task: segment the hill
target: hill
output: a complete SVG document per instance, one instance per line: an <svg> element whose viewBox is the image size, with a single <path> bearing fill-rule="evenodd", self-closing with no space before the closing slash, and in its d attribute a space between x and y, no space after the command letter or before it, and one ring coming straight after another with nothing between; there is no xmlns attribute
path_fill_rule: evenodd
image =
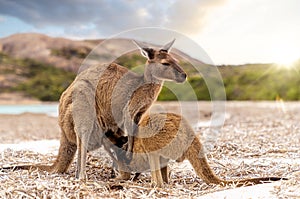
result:
<svg viewBox="0 0 300 199"><path fill-rule="evenodd" d="M67 86L72 82L84 60L89 54L102 40L73 40L62 38L55 38L40 34L30 33L25 34L18 34L0 39L0 93L24 93L25 95L33 97L43 101L56 101ZM201 74L189 63L188 63L181 57L189 57L174 48L175 55L189 76L188 83L192 86L193 90L186 90L186 87L179 84L166 84L159 97L159 100L174 100L179 97L182 100L191 100L195 94L198 100L210 100L211 96L206 85L206 77L214 77L216 69L220 72L226 91L227 100L274 100L279 97L285 100L300 100L300 61L296 63L290 68L281 67L275 64L250 64L238 66L210 66L191 58L196 65L201 69ZM118 41L113 43L103 42L102 48L97 50L97 52L93 51L94 60L101 59L102 62L112 60L123 50L133 43L129 40L123 39L118 39ZM115 60L119 64L138 70L135 67L143 64L146 60L135 51L124 55ZM214 95L218 95L219 89L223 88L223 84L219 82L215 91ZM176 90L176 96L172 91ZM92 62L84 64L94 64Z"/></svg>

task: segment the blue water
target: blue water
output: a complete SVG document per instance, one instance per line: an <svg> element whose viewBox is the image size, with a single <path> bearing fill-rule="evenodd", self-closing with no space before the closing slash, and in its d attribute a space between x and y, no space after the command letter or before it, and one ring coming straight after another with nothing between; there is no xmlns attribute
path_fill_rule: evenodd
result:
<svg viewBox="0 0 300 199"><path fill-rule="evenodd" d="M52 116L58 116L58 104L36 104L34 105L0 105L0 114L14 114L31 113L43 113Z"/></svg>

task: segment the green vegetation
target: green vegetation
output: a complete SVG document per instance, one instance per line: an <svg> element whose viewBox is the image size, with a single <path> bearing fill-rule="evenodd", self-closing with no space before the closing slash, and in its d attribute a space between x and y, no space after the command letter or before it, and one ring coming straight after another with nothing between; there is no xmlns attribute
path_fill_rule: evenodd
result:
<svg viewBox="0 0 300 199"><path fill-rule="evenodd" d="M59 100L60 96L64 90L68 87L75 77L75 74L71 72L68 72L62 69L56 68L53 66L42 63L29 59L15 59L11 58L6 55L0 54L0 66L3 65L9 64L13 66L10 72L15 72L17 68L20 71L18 75L24 80L16 86L11 88L10 91L21 91L31 96L44 101L55 101Z"/></svg>
<svg viewBox="0 0 300 199"><path fill-rule="evenodd" d="M188 81L184 84L178 84L171 82L166 82L157 100L210 100L212 95L216 96L220 95L224 83L227 100L274 100L279 97L285 100L300 100L300 62L289 68L280 67L274 64L249 64L241 66L217 66L224 82L209 82L209 86L214 83L213 90L210 94L207 84L207 77L214 79L212 68L217 69L212 66L205 65L201 65L201 74L199 74L195 68L186 62L182 61L180 63L188 74ZM1 75L14 74L21 79L16 80L18 86L13 86L8 90L0 87L2 92L6 91L21 91L26 93L43 101L54 101L58 100L61 94L69 85L75 77L74 73L63 70L47 64L41 63L31 59L16 59L0 53L0 69ZM133 70L139 73L143 72L143 65L146 61L145 57L135 54L129 54L118 58L116 62ZM67 54L59 54L62 56L73 56L74 52L66 49ZM76 56L84 56L85 54L81 54L76 51ZM55 53L61 53L64 51L58 51Z"/></svg>
<svg viewBox="0 0 300 199"><path fill-rule="evenodd" d="M69 85L75 78L75 74L61 69L56 68L52 66L46 65L30 60L25 60L24 64L28 67L28 71L25 75L30 79L20 84L16 87L14 89L18 91L23 91L31 96L35 97L43 101L55 101L59 100L61 94Z"/></svg>
<svg viewBox="0 0 300 199"><path fill-rule="evenodd" d="M61 49L51 49L51 55L59 56L64 57L67 59L71 59L73 57L77 57L83 59L88 56L89 52L90 54L91 49L86 47L78 47L74 48L70 47L65 47Z"/></svg>
<svg viewBox="0 0 300 199"><path fill-rule="evenodd" d="M225 66L219 68L221 72L226 90L227 100L274 100L279 97L285 100L300 100L300 63L299 63L289 68L285 68L274 64L256 64L240 66Z"/></svg>
<svg viewBox="0 0 300 199"><path fill-rule="evenodd" d="M133 69L140 66L144 66L144 63L145 65L147 59L144 57L138 54L127 54L129 55L124 55L118 58L115 62L123 66L125 66L130 69Z"/></svg>
<svg viewBox="0 0 300 199"><path fill-rule="evenodd" d="M279 97L285 100L300 100L300 61L290 68L286 68L275 64L250 64L239 66L219 66L217 67L222 77L227 100L274 100ZM189 88L185 85L166 82L157 100L165 101L181 99L179 100L193 100L197 97L197 100L210 100L212 95L216 96L217 99L223 99L219 97L223 88L222 82L210 82L209 85L214 84L212 93L209 92L208 85L203 77L213 77L213 71L208 68L214 66L204 65L200 66L201 71L204 71L202 77L195 68L186 62L181 61L180 64L189 75L187 84L189 84L193 89ZM138 55L124 56L117 60L118 63L125 66L129 66L129 68L145 63L145 59Z"/></svg>

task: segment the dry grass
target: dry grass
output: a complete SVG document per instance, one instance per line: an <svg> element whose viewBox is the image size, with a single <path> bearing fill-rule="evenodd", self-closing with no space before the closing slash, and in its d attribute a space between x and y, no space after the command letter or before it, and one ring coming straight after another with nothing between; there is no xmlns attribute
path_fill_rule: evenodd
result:
<svg viewBox="0 0 300 199"><path fill-rule="evenodd" d="M234 103L228 103L227 112L232 116L227 120L222 132L217 138L211 149L207 154L210 164L218 176L226 179L269 176L279 176L290 177L289 181L284 181L274 188L274 193L280 198L295 198L300 197L300 156L299 152L300 140L300 104L287 104L285 112L276 108L254 103L238 105ZM87 167L89 181L83 182L74 179L75 167L74 162L67 174L51 174L39 171L0 171L0 198L138 198L164 198L169 197L190 198L226 189L233 188L205 184L193 171L190 165L186 161L182 163L171 162L170 166L172 170L170 182L164 189L150 188L150 175L146 173L141 175L137 181L116 181L111 178L111 160L104 151L101 149L90 154ZM28 151L17 151L7 150L0 154L0 165L11 164L23 162L38 162L49 163L54 160L55 154L44 155ZM200 135L207 132L209 128L202 128L198 131Z"/></svg>

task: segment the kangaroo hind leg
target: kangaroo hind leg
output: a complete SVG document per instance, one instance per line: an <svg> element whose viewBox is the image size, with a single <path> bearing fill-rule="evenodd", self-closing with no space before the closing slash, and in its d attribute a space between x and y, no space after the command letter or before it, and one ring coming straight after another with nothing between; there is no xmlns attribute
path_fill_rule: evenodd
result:
<svg viewBox="0 0 300 199"><path fill-rule="evenodd" d="M77 157L76 174L76 178L80 179L81 180L85 180L86 178L86 168L87 154L88 140L88 136L84 135L80 136L77 136L77 143L78 153Z"/></svg>
<svg viewBox="0 0 300 199"><path fill-rule="evenodd" d="M74 158L77 148L76 143L72 142L72 140L68 140L68 139L64 132L62 132L60 140L60 145L58 154L57 159L56 159L54 164L53 165L53 171L56 172L61 173L65 173L68 169Z"/></svg>

